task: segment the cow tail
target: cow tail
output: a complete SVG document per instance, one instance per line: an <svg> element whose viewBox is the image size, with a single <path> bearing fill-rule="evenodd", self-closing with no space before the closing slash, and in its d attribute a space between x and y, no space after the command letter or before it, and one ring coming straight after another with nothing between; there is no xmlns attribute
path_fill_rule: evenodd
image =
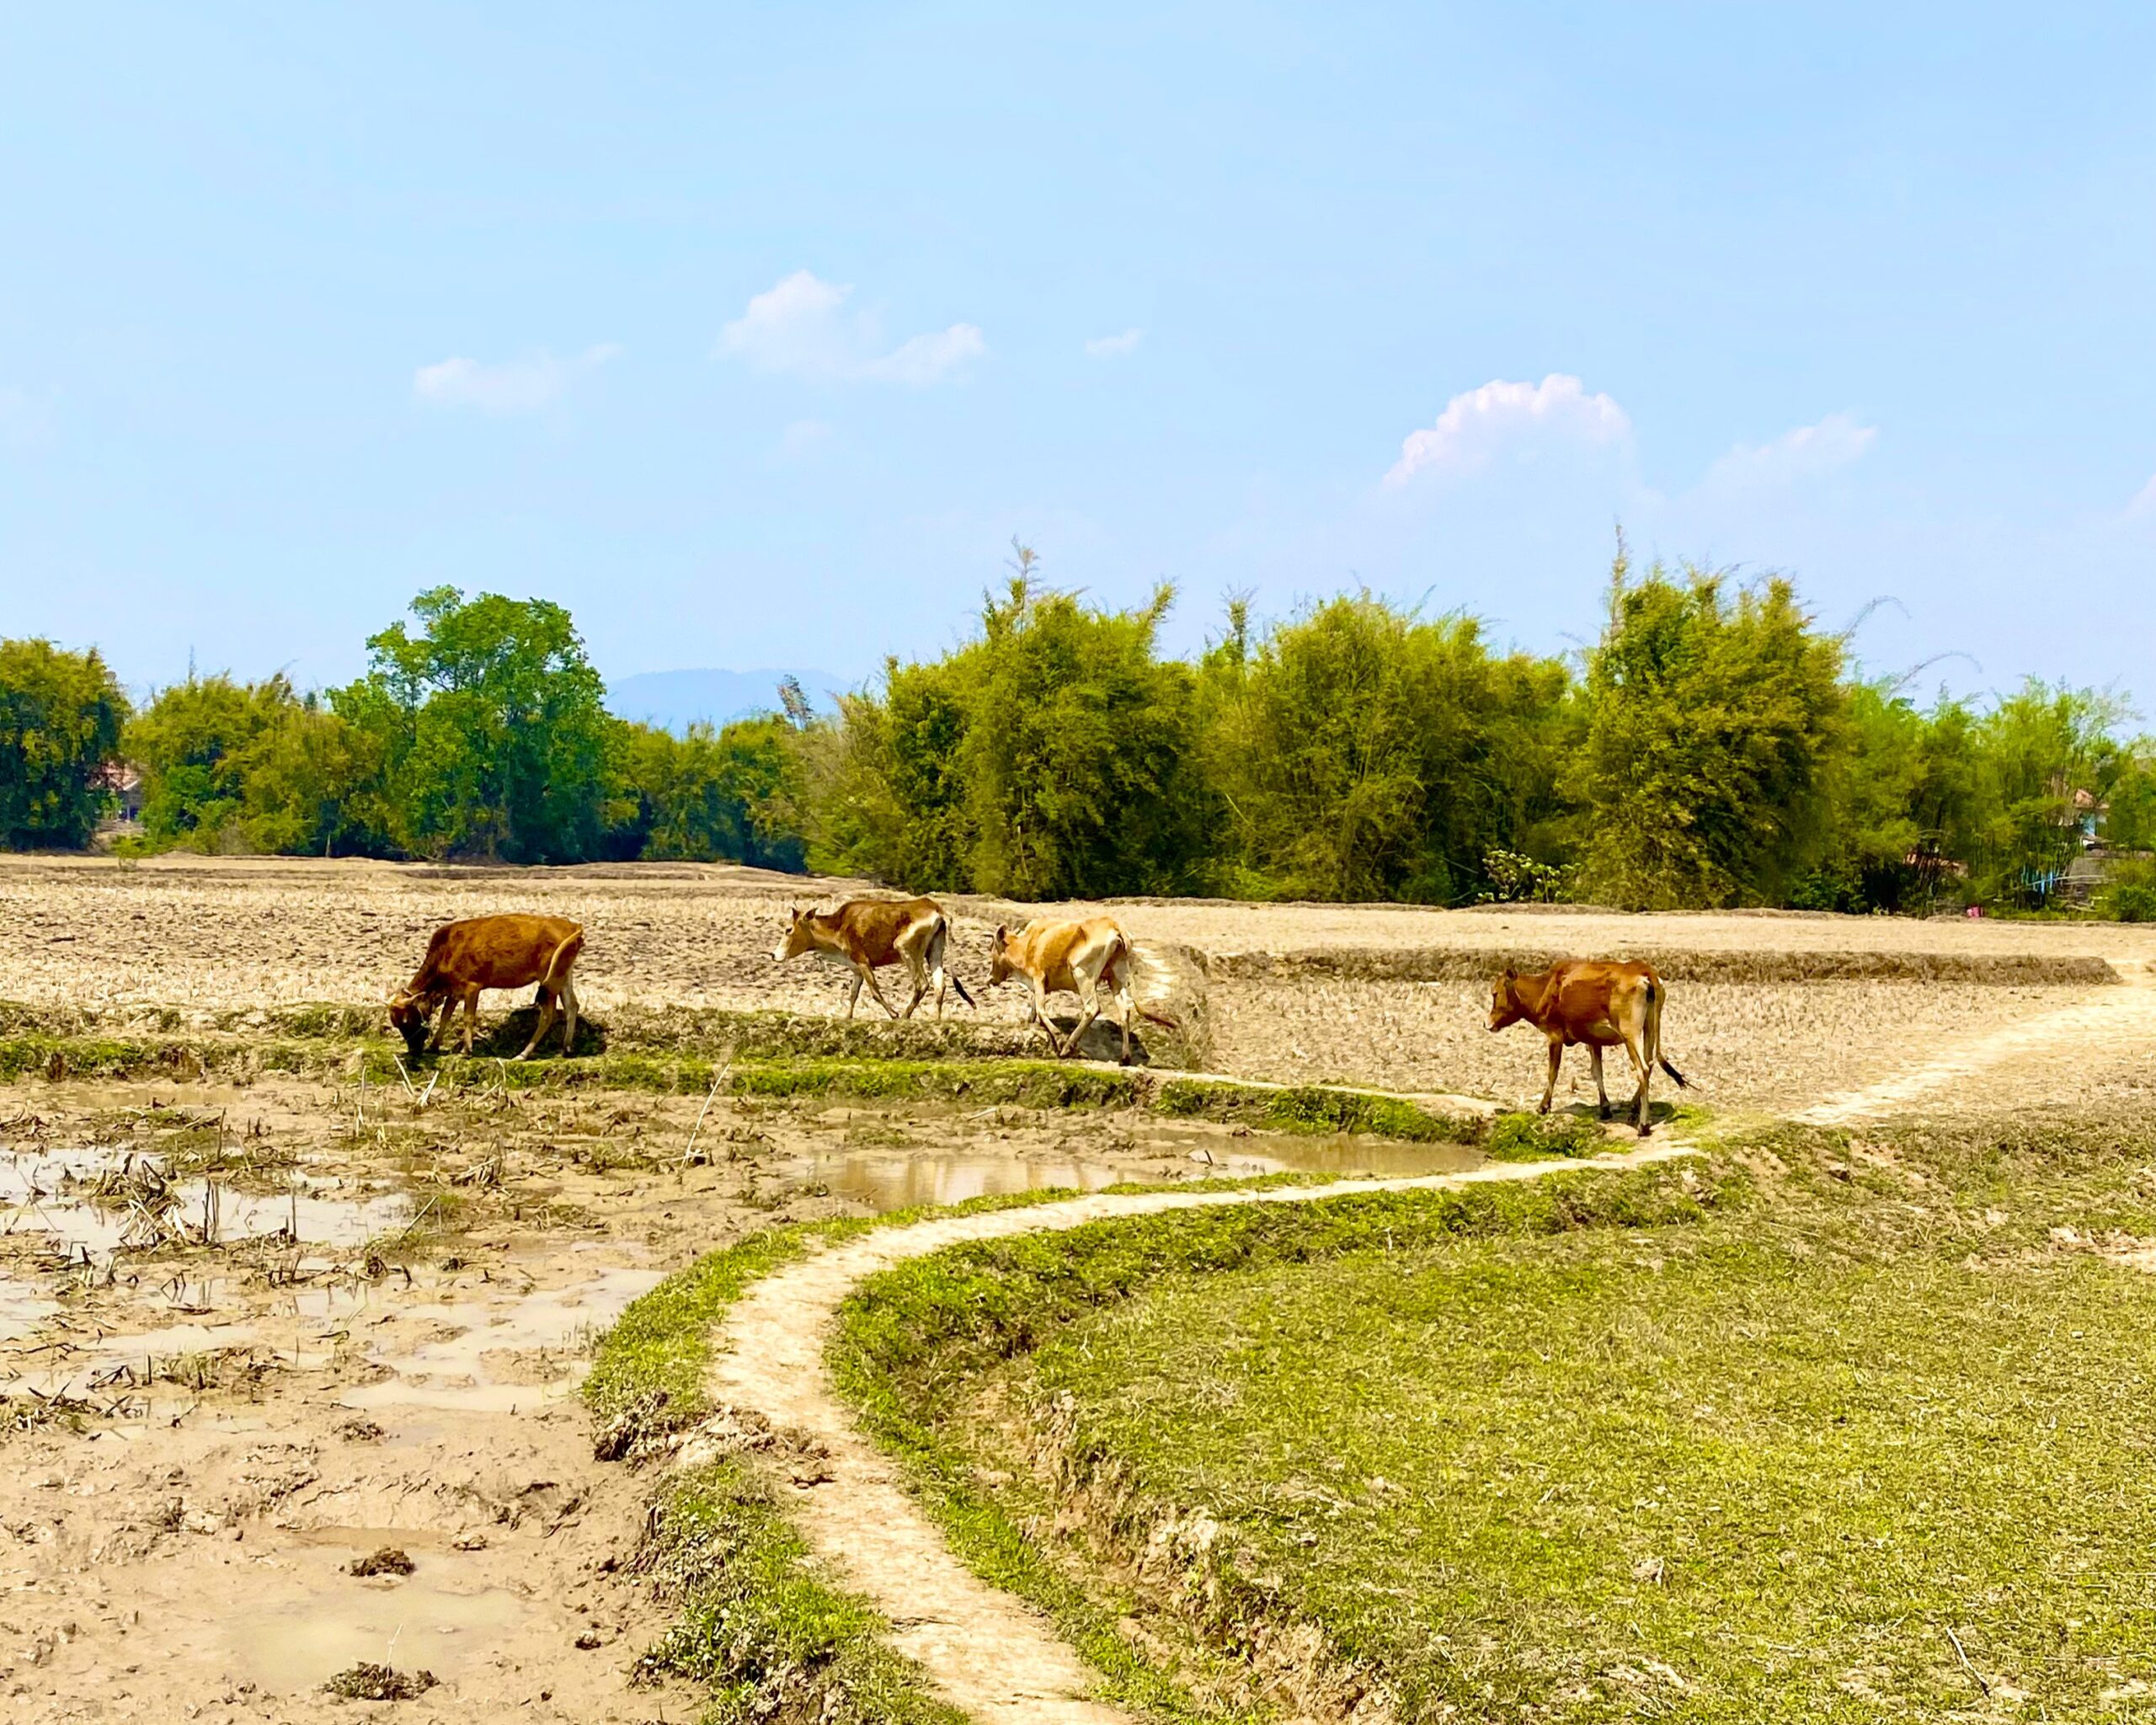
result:
<svg viewBox="0 0 2156 1725"><path fill-rule="evenodd" d="M558 945L549 960L541 986L544 990L550 992L559 990L561 973L574 964L576 957L579 954L584 932L579 928ZM564 965L563 960L565 953L568 956L568 965Z"/></svg>
<svg viewBox="0 0 2156 1725"><path fill-rule="evenodd" d="M937 928L931 946L935 962L943 968L946 978L962 1001L970 1008L977 1009L977 1004L947 961L947 945L951 924L947 917L939 913Z"/></svg>
<svg viewBox="0 0 2156 1725"><path fill-rule="evenodd" d="M1666 991L1657 979L1651 978L1647 984L1647 992L1652 1059L1680 1088L1689 1088L1689 1081L1661 1050L1661 1017Z"/></svg>

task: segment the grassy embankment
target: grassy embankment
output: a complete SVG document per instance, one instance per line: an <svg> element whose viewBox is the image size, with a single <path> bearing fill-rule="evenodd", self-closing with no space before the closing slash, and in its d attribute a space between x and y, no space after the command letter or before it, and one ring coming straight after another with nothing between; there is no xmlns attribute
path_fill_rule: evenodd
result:
<svg viewBox="0 0 2156 1725"><path fill-rule="evenodd" d="M1164 1668L1219 1707L1338 1713L1374 1692L1403 1718L1813 1720L1948 1717L2022 1705L2041 1717L2128 1717L2156 1706L2156 1504L2147 1494L2156 1335L2156 1141L2143 1112L2036 1126L1838 1133L1786 1128L1724 1149L1722 1175L1685 1195L1665 1172L1567 1195L1573 1175L1513 1195L1523 1217L1453 1226L1454 1201L1329 1201L1289 1218L1231 1212L971 1246L900 1267L856 1295L834 1364L874 1429L977 1568L1046 1603L1118 1694L1141 1703Z"/></svg>

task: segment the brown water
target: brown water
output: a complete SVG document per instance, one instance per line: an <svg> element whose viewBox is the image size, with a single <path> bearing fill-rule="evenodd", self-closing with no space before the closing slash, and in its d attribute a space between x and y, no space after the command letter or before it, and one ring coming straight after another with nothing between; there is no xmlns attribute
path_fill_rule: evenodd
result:
<svg viewBox="0 0 2156 1725"><path fill-rule="evenodd" d="M990 1151L914 1151L859 1150L810 1156L787 1165L786 1173L805 1187L819 1187L882 1212L1049 1188L1095 1191L1120 1183L1161 1179L1160 1158L1145 1163ZM1320 1138L1273 1134L1233 1139L1192 1129L1167 1128L1148 1134L1147 1147L1174 1159L1175 1168L1188 1178L1247 1178L1287 1172L1397 1178L1458 1171L1480 1163L1480 1152L1463 1146L1422 1146L1367 1140L1344 1135Z"/></svg>

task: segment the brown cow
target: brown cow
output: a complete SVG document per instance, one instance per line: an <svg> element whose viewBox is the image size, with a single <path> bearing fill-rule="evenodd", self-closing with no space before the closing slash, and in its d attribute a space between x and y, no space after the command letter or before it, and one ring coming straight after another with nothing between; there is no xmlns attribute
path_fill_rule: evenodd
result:
<svg viewBox="0 0 2156 1725"><path fill-rule="evenodd" d="M1134 1012L1171 1029L1175 1021L1134 1001L1131 978L1136 955L1130 942L1112 918L1097 917L1077 921L1034 921L1016 933L999 926L991 951L990 986L997 986L1015 975L1025 978L1032 1014L1059 1059L1071 1054L1100 1012L1103 989L1118 1004L1123 1065L1131 1060L1131 1017ZM1068 1038L1059 1041L1045 1011L1048 995L1059 991L1073 992L1081 1001L1081 1017Z"/></svg>
<svg viewBox="0 0 2156 1725"><path fill-rule="evenodd" d="M893 1017L910 1017L932 985L936 993L937 1017L942 1017L946 980L969 1007L975 1003L959 979L945 967L950 921L940 905L928 898L901 900L851 900L828 912L795 907L787 936L770 956L780 964L808 953L851 969L854 980L846 1016L852 1018L863 985ZM873 975L875 969L902 961L907 967L914 991L905 1013L899 1012L884 996Z"/></svg>
<svg viewBox="0 0 2156 1725"><path fill-rule="evenodd" d="M579 1010L571 974L584 940L581 925L564 918L518 913L461 920L444 925L431 937L424 959L409 984L389 1000L389 1017L415 1059L427 1043L428 1018L438 1005L440 1015L432 1040L438 1049L458 1001L465 1005L464 1053L472 1052L481 991L536 985L540 1021L518 1060L528 1058L555 1023L558 1000L567 1012L562 1049L566 1055L573 1045Z"/></svg>
<svg viewBox="0 0 2156 1725"><path fill-rule="evenodd" d="M1639 1135L1650 1135L1649 1082L1652 1069L1657 1062L1681 1088L1688 1082L1661 1052L1661 1017L1668 991L1652 967L1642 961L1563 960L1545 973L1523 976L1508 966L1494 986L1489 1029L1496 1033L1524 1018L1548 1038L1548 1078L1539 1112L1549 1113L1566 1046L1584 1043L1590 1051L1601 1119L1608 1119L1611 1108L1604 1085L1603 1049L1622 1044L1633 1063L1639 1083L1632 1109Z"/></svg>

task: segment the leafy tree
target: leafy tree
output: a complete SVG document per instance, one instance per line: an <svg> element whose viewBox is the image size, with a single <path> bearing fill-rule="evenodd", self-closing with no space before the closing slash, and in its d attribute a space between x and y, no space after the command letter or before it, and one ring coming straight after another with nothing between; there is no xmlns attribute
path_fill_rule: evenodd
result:
<svg viewBox="0 0 2156 1725"><path fill-rule="evenodd" d="M99 773L117 753L129 703L96 650L77 654L56 649L49 640L0 639L0 845L10 849L43 847L80 848L88 843L108 800Z"/></svg>
<svg viewBox="0 0 2156 1725"><path fill-rule="evenodd" d="M936 662L887 665L882 692L842 697L840 722L805 732L806 794L814 866L935 889L977 889L1038 899L1182 889L1203 867L1209 800L1196 767L1194 678L1189 667L1156 656L1156 632L1172 596L1166 587L1142 610L1112 613L1039 586L1035 558L1022 547L1007 592L985 601L980 635Z"/></svg>
<svg viewBox="0 0 2156 1725"><path fill-rule="evenodd" d="M1983 895L2016 903L2040 902L2047 898L2060 873L2082 848L2083 828L2130 759L2114 735L2127 715L2124 702L2110 695L2031 679L2015 694L1999 701L1975 726L1981 815L1974 860Z"/></svg>
<svg viewBox="0 0 2156 1725"><path fill-rule="evenodd" d="M1582 882L1587 895L1640 908L1780 903L1826 850L1834 756L1843 745L1845 707L1840 641L1817 632L1787 580L1775 577L1752 588L1735 588L1727 574L1690 567L1674 573L1658 565L1635 581L1621 546L1612 572L1605 632L1588 656L1586 740L1573 782L1587 821Z"/></svg>
<svg viewBox="0 0 2156 1725"><path fill-rule="evenodd" d="M468 601L452 586L423 592L412 604L418 633L399 622L370 638L370 674L332 696L335 708L379 749L391 836L414 855L479 857L515 862L570 862L600 853L608 828L622 825L628 809L611 799L610 753L616 722L603 708L603 686L564 608L547 601L482 595Z"/></svg>
<svg viewBox="0 0 2156 1725"><path fill-rule="evenodd" d="M655 860L731 861L795 873L805 867L804 841L798 827L799 766L796 732L789 722L774 715L733 722L721 730L695 724L680 738L644 725L623 725L623 772L638 806L632 854Z"/></svg>
<svg viewBox="0 0 2156 1725"><path fill-rule="evenodd" d="M387 817L377 791L379 757L369 741L311 693L302 697L280 674L250 686L226 676L195 676L162 691L126 729L126 751L144 775L142 817L145 841L152 847L270 853L385 853Z"/></svg>
<svg viewBox="0 0 2156 1725"><path fill-rule="evenodd" d="M983 609L984 635L967 699L967 725L958 754L973 831L970 877L976 889L1033 900L1184 889L1201 863L1206 798L1194 765L1194 682L1188 666L1155 656L1156 633L1174 596L1164 585L1143 610L1113 613L1082 606L1075 595L1042 590L1027 569Z"/></svg>
<svg viewBox="0 0 2156 1725"><path fill-rule="evenodd" d="M1421 621L1365 594L1329 601L1276 629L1251 651L1246 611L1231 608L1229 635L1207 660L1208 771L1231 814L1248 884L1296 897L1461 901L1487 884L1486 857L1550 846L1568 677L1556 662L1492 655L1472 619Z"/></svg>

